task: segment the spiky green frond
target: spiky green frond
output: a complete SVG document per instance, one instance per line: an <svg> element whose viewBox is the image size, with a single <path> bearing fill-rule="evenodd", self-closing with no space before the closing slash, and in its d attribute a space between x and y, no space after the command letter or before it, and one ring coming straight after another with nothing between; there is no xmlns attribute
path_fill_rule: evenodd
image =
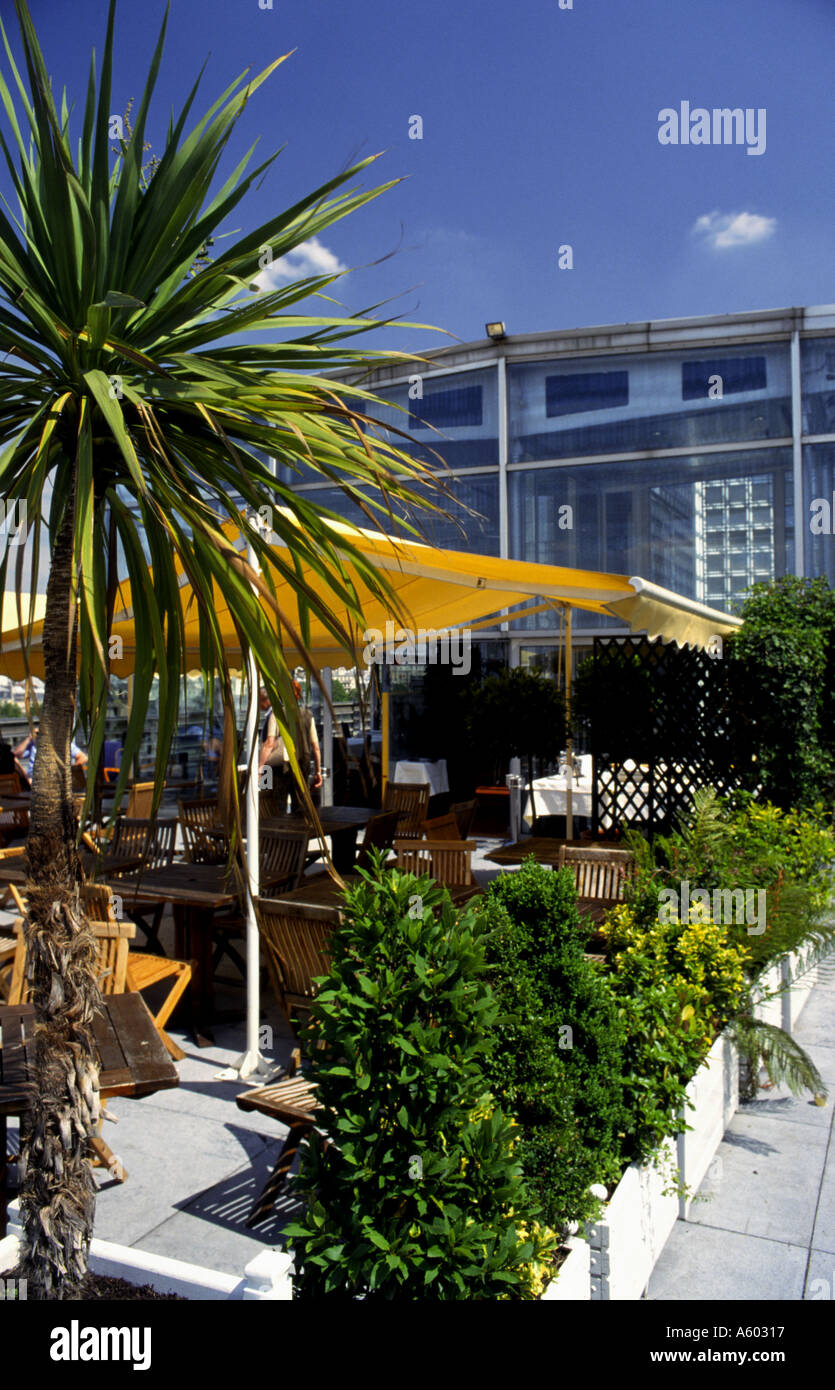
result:
<svg viewBox="0 0 835 1390"><path fill-rule="evenodd" d="M276 593L268 539L247 519L269 505L279 542L291 544L290 558L275 573L293 584L299 599L301 638L313 613L341 645L362 616L354 574L398 612L388 580L324 525L323 512L272 475L261 454L344 488L374 520L425 507L432 474L376 427L374 395L322 374L390 355L361 350L350 339L386 323L386 319L331 313L325 294L335 275L253 289L261 271L393 186L361 189L352 183L374 160L365 159L249 231L229 237L223 229L250 189L271 168L274 153L248 172L253 149L238 160L227 178L218 173L246 104L288 55L239 76L188 130L200 78L190 90L150 174L143 164L146 126L163 53L163 24L132 126L113 168L110 129L116 2L111 0L100 71L92 64L78 132L66 108L56 109L52 85L25 2L16 0L23 60L19 69L2 31L9 76L0 75L0 95L7 131L0 143L18 206L0 213L0 496L26 501L30 531L47 522L54 541L65 504L75 501L75 566L79 599L80 713L95 757L103 742L109 635L117 576L129 578L137 617L135 699L122 763L124 780L139 745L151 683L159 675L159 737L157 780L161 783L178 715L178 678L184 667L184 636L178 601L180 571L195 589L204 664L225 685L230 675L212 598L215 585L255 657L277 711L295 708L275 626L265 616ZM256 569L232 551L220 527L232 520L255 551ZM0 565L2 587L34 587L7 553ZM323 600L301 575L302 564L330 585L330 600ZM319 296L325 311L306 315L297 306L311 295ZM283 736L292 745L293 728L279 719ZM224 249L206 261L208 243Z"/></svg>

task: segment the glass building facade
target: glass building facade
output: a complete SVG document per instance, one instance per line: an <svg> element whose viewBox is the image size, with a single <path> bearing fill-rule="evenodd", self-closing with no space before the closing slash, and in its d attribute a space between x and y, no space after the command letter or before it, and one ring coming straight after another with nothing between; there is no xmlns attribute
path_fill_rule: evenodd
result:
<svg viewBox="0 0 835 1390"><path fill-rule="evenodd" d="M378 368L361 382L390 404L373 412L385 437L402 444L398 430L413 436L406 449L438 471L448 484L447 517L419 517L426 541L452 548L641 577L716 608L736 611L749 584L789 573L835 575L835 305L509 337L440 350L425 371ZM536 662L560 636L557 615L542 612L490 634L511 645L511 661ZM367 525L358 510L346 505L338 489L296 474L297 485L334 512ZM617 630L617 622L576 611L573 629L581 644L603 627Z"/></svg>

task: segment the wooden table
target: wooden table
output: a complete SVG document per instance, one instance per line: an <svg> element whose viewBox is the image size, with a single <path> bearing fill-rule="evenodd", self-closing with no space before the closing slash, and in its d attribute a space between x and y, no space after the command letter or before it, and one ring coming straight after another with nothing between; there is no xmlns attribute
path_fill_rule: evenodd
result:
<svg viewBox="0 0 835 1390"><path fill-rule="evenodd" d="M331 855L335 869L342 875L349 873L353 867L356 853L356 840L359 829L365 827L372 818L381 813L377 809L365 807L339 806L328 806L317 809L323 833L331 838ZM297 829L307 826L312 839L317 835L317 831L305 817L298 815L287 815L275 817L263 817L260 822L261 828L281 830Z"/></svg>
<svg viewBox="0 0 835 1390"><path fill-rule="evenodd" d="M143 861L141 856L128 857L109 855L98 856L87 850L82 850L79 855L82 869L86 877L94 876L102 880L118 872L124 871L129 872L140 867ZM0 859L0 883L22 885L29 880L29 872L25 864L25 854L11 859Z"/></svg>
<svg viewBox="0 0 835 1390"><path fill-rule="evenodd" d="M516 865L532 854L539 863L553 867L557 864L560 849L565 846L581 849L598 849L602 851L626 848L622 843L600 840L579 841L535 836L524 837L515 843L502 846L491 854L485 856L490 862L502 865Z"/></svg>
<svg viewBox="0 0 835 1390"><path fill-rule="evenodd" d="M180 1085L177 1071L160 1038L149 1010L138 993L128 993L103 997L103 1012L95 1014L92 1026L100 1063L99 1087L102 1100L116 1095L137 1098ZM19 1114L22 1124L33 1099L32 1069L36 1015L32 1004L0 1006L0 1239L6 1234L7 1178L7 1116Z"/></svg>
<svg viewBox="0 0 835 1390"><path fill-rule="evenodd" d="M298 888L270 899L273 902L279 902L288 906L298 905L307 906L337 906L343 890L326 871L307 877ZM445 884L446 888L454 905L459 905L473 896L473 885ZM353 873L343 875L343 880L347 887L360 881L360 875Z"/></svg>
<svg viewBox="0 0 835 1390"><path fill-rule="evenodd" d="M129 918L132 904L168 902L172 905L175 928L175 956L182 959L195 959L197 968L191 976L190 997L193 1013L192 1028L197 1046L212 1046L213 1038L208 1025L214 1011L212 926L216 910L234 906L238 901L238 887L234 874L228 874L226 864L193 864L182 861L165 867L130 873L108 881L112 891L121 896L125 915Z"/></svg>

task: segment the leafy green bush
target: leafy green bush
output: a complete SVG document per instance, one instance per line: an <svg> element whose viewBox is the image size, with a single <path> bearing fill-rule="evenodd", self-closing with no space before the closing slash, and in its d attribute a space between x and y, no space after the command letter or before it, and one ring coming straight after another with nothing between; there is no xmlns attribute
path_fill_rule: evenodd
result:
<svg viewBox="0 0 835 1390"><path fill-rule="evenodd" d="M582 951L586 931L581 924L572 877L567 871L553 872L528 859L517 873L500 875L490 886L481 913L490 931L488 950L494 992L504 1012L494 1027L498 1044L487 1064L491 1087L515 1115L521 1130L518 1152L549 1226L559 1228L595 1215L597 1204L587 1191L595 1182L617 1182L622 1168L619 1135L626 1123L621 1081L624 1032L608 985Z"/></svg>
<svg viewBox="0 0 835 1390"><path fill-rule="evenodd" d="M630 905L620 905L608 913L602 929L612 955L611 987L617 999L626 1034L624 1076L625 1099L631 1117L625 1146L631 1159L644 1159L654 1152L665 1136L676 1132L688 1082L709 1050L716 1035L739 1008L747 993L743 950L731 941L726 928L711 921L698 907L691 910L689 921L656 919L647 926L639 924Z"/></svg>
<svg viewBox="0 0 835 1390"><path fill-rule="evenodd" d="M734 744L743 754L739 765L749 765L750 750L756 753L755 776L765 796L782 807L808 806L823 797L831 802L835 777L835 595L825 578L805 579L787 574L767 584L754 584L742 608L743 626L726 640L725 655L733 687L738 693L734 722Z"/></svg>
<svg viewBox="0 0 835 1390"><path fill-rule="evenodd" d="M603 930L614 961L613 985L623 996L624 1017L629 1019L630 1095L636 1114L644 1106L643 1128L636 1137L642 1150L662 1133L684 1090L680 1085L694 1069L716 1032L727 1026L742 1055L749 1078L754 1078L761 1057L774 1081L785 1081L796 1094L806 1090L820 1096L826 1088L811 1058L783 1030L755 1019L755 1006L770 996L760 978L771 962L798 950L807 966L831 952L835 941L835 926L830 915L835 838L821 806L804 812L786 811L740 792L723 803L712 789L702 789L675 834L657 839L653 850L634 832L626 837L637 858L635 876L627 886L625 904L609 913ZM765 898L765 921L752 932L750 923L735 920L719 927L693 907L686 930L659 917L659 896L664 887L679 892L686 880L690 889L763 891ZM753 1095L754 1079L745 1091Z"/></svg>
<svg viewBox="0 0 835 1390"><path fill-rule="evenodd" d="M776 805L756 801L750 794L739 792L722 802L711 788L696 792L691 813L682 818L677 833L656 840L656 865L646 851L639 859L636 880L629 891L629 903L669 883L674 889L684 880L703 889L763 889L766 895L766 931L750 935L745 924L733 923L728 930L747 948L752 976L785 953L806 948L819 955L828 952L835 943L835 929L828 917L832 901L835 836L821 805L802 811L783 811Z"/></svg>
<svg viewBox="0 0 835 1390"><path fill-rule="evenodd" d="M316 1131L305 1147L296 1188L309 1199L304 1216L286 1231L295 1251L298 1297L373 1297L391 1300L531 1298L539 1291L531 1270L547 1261L554 1240L540 1228L514 1149L514 1126L490 1096L484 1068L495 1034L498 1005L485 978L484 930L473 908L456 913L446 892L431 880L382 869L380 857L373 871L346 892L345 920L332 939L332 968L313 1005L308 1041L312 1073L323 1105L318 1122L333 1142L326 1146Z"/></svg>

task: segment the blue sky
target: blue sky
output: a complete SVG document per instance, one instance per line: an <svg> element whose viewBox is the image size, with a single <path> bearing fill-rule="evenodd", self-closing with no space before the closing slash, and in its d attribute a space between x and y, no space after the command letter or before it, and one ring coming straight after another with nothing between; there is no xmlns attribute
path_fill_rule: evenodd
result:
<svg viewBox="0 0 835 1390"><path fill-rule="evenodd" d="M313 259L361 268L342 281L337 293L352 311L386 298L402 316L437 325L463 341L483 338L486 319L505 319L510 333L834 301L832 53L835 49L835 3L820 0L575 0L568 11L555 0L519 0L503 5L467 0L273 0L273 10L260 9L258 0L172 0L169 37L150 136L158 148L170 105L179 106L203 58L209 55L201 111L245 65L261 67L284 51L298 50L254 97L234 139L238 152L260 134L259 156L287 144L263 185L241 207L236 225L254 226L352 161L381 149L377 182L403 176L403 183L328 232ZM29 0L51 72L82 103L91 46L100 50L107 7L103 0ZM743 145L661 146L657 113L687 100L694 107L766 108L766 153L750 157ZM138 95L164 6L157 0L122 0L119 10L114 112ZM399 329L385 341L409 349L451 340ZM574 269L558 269L558 247L573 247ZM423 118L423 139L409 139L410 116ZM12 0L0 0L3 22L14 27Z"/></svg>

